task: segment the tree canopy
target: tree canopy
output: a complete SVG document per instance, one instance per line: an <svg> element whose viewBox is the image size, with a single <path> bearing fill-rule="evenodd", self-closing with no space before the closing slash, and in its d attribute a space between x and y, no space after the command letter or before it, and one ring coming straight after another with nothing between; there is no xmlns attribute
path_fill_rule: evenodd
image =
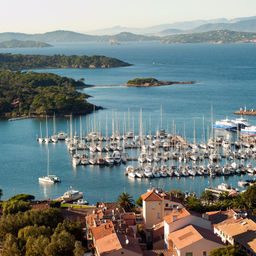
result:
<svg viewBox="0 0 256 256"><path fill-rule="evenodd" d="M26 55L18 54L2 53L0 56L0 70L19 70L41 68L107 68L128 66L131 65L115 58L97 55L89 56L84 55L80 56L72 55L73 56L57 55L50 56L42 55Z"/></svg>
<svg viewBox="0 0 256 256"><path fill-rule="evenodd" d="M210 252L210 256L246 256L247 254L237 247L235 246L230 245L228 246L220 247L215 249Z"/></svg>
<svg viewBox="0 0 256 256"><path fill-rule="evenodd" d="M21 116L54 114L62 116L68 114L84 114L92 112L94 108L96 109L100 108L87 102L86 99L90 96L79 92L75 89L87 86L81 80L77 81L66 77L62 77L54 74L48 73L22 72L0 71L0 116Z"/></svg>
<svg viewBox="0 0 256 256"><path fill-rule="evenodd" d="M120 207L124 209L124 210L128 212L128 211L132 211L133 210L135 205L134 206L134 201L132 197L129 193L123 192L122 194L118 196L118 202Z"/></svg>

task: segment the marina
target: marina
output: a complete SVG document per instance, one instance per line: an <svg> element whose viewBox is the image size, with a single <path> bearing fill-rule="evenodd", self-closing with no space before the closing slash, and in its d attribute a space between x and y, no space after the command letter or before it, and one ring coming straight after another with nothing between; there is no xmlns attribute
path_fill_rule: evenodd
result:
<svg viewBox="0 0 256 256"><path fill-rule="evenodd" d="M19 120L19 122L0 121L1 169L0 187L4 190L2 199L7 199L17 193L27 193L35 195L37 199L52 199L64 194L70 186L84 193L85 199L94 204L99 200L116 201L116 195L124 191L130 193L135 199L152 185L168 190L176 189L186 192L195 192L198 196L208 187L216 188L222 182L242 190L238 182L254 179L254 174L248 172L247 164L251 163L255 169L253 153L245 159L239 159L239 152L254 151L247 144L255 146L255 136L215 128L212 136L212 126L216 121L225 119L227 115L230 120L238 118L231 114L242 105L253 106L255 85L255 54L245 54L241 56L239 52L253 52L254 44L220 45L162 45L151 43L123 44L113 50L108 44L88 43L85 44L59 44L49 49L14 49L12 53L36 54L50 54L80 55L85 53L89 55L98 54L115 57L134 64L133 66L118 69L52 69L51 72L76 79L85 78L86 83L101 85L115 84L120 85L135 77L155 77L160 80L186 81L193 80L199 83L190 85L174 85L170 87L130 88L122 86L106 87L92 87L80 90L92 96L88 101L105 109L82 117L82 143L77 151L73 147L73 153L68 150L65 138L70 137L70 117L56 118L54 133L53 117L48 117L46 126L46 117ZM53 184L39 183L38 178L46 175L47 147L50 154L50 172L61 179L61 183ZM230 167L233 162L244 166L240 174L223 175L219 170L224 168L226 164ZM133 178L125 174L127 166L131 166L140 177L140 171L135 169L140 165L145 169L141 178ZM209 156L204 155L205 151L212 151L220 153L221 161L209 165ZM119 156L118 152L99 150L107 145L119 149L120 156L126 156L127 163L112 164L118 162ZM151 150L153 158L158 151L161 155L152 161L150 157L142 164L137 160L144 149L149 156ZM73 116L73 138L80 137L80 118ZM150 148L151 142L159 140L157 133L163 128L168 137L160 140L158 149ZM179 167L172 176L160 174L162 167ZM201 165L209 172L208 166L218 171L215 177L208 175L200 175ZM144 168L151 164L152 168L157 164L160 171L154 174L159 178L144 178L146 173L149 177L152 169ZM94 131L96 136L111 139L104 141L94 140L94 144L85 138ZM221 135L227 143L220 144L216 140L216 145L209 143L211 148L205 146L211 137L218 140ZM161 141L167 139L170 146L165 152ZM256 125L255 116L247 116L250 125ZM141 107L143 111L142 132L140 132L140 111ZM129 132L133 132L133 137L123 140L122 136ZM224 152L224 148L230 146L231 153L234 151L237 155ZM184 166L189 176L179 175ZM196 139L197 153L193 152L194 137ZM188 144L179 150L174 144ZM238 148L234 145L236 141L246 146ZM139 144L142 136L146 149ZM163 110L161 126L160 103ZM114 122L115 131L112 131L112 118ZM194 176L194 166L199 173ZM49 72L49 70L35 70L41 72ZM213 108L213 119L211 113L211 104ZM43 141L48 137L48 145ZM41 143L37 142L36 137L41 139ZM109 165L105 164L104 157L108 161ZM117 129L120 141L115 133ZM151 140L145 137L151 134ZM178 160L184 157L186 162ZM179 155L173 159L174 153ZM45 133L48 126L48 136ZM139 145L132 145L133 141ZM114 134L116 139L110 137ZM229 160L230 155L234 160ZM123 141L125 146L123 151ZM192 160L199 157L196 161Z"/></svg>

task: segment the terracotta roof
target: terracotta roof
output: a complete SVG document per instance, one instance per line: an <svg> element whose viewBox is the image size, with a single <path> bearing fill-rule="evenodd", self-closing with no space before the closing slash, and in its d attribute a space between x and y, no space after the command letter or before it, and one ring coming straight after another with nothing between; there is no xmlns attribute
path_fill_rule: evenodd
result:
<svg viewBox="0 0 256 256"><path fill-rule="evenodd" d="M125 234L117 234L117 235L122 246L122 248L124 248L125 249L139 254L142 255L142 251L137 241L133 237L124 235Z"/></svg>
<svg viewBox="0 0 256 256"><path fill-rule="evenodd" d="M114 227L112 222L106 222L108 223L104 223L99 226L95 227L91 227L91 229L94 239L97 240L102 238L110 234L115 233Z"/></svg>
<svg viewBox="0 0 256 256"><path fill-rule="evenodd" d="M125 213L123 216L123 219L126 220L136 220L136 216L135 213L133 213L127 212L129 213Z"/></svg>
<svg viewBox="0 0 256 256"><path fill-rule="evenodd" d="M171 240L174 244L179 250L188 246L203 239L209 240L222 245L221 240L216 236L214 234L211 230L205 229L197 226L191 225L190 225L177 231L175 231L169 234L168 240Z"/></svg>
<svg viewBox="0 0 256 256"><path fill-rule="evenodd" d="M190 215L190 213L184 208L180 209L177 209L173 210L173 212L168 215L164 217L164 220L169 224L178 219L180 219Z"/></svg>
<svg viewBox="0 0 256 256"><path fill-rule="evenodd" d="M231 222L233 223L227 222L222 224L216 225L216 228L223 231L224 233L230 235L228 236L232 237L241 244L249 248L253 251L256 252L256 224L253 220L249 219L238 219Z"/></svg>
<svg viewBox="0 0 256 256"><path fill-rule="evenodd" d="M103 214L102 210L99 210L97 213L91 214L85 217L86 219L86 223L90 226L94 225L95 218L96 219L101 219L103 218Z"/></svg>
<svg viewBox="0 0 256 256"><path fill-rule="evenodd" d="M111 233L113 234L108 234L108 235L96 240L95 243L95 247L96 245L97 250L101 256L106 255L111 252L114 251L121 249L122 249L122 247L118 238L116 234L117 233Z"/></svg>
<svg viewBox="0 0 256 256"><path fill-rule="evenodd" d="M141 196L141 197L143 201L162 201L161 195L160 197L154 190L150 190L152 191L149 191L146 193L142 195Z"/></svg>
<svg viewBox="0 0 256 256"><path fill-rule="evenodd" d="M212 223L210 224L215 224L220 223L227 220L231 218L233 219L233 214L229 211L215 211L211 212L206 212L205 215L208 215L208 220Z"/></svg>
<svg viewBox="0 0 256 256"><path fill-rule="evenodd" d="M166 250L147 250L143 251L143 256L157 256L161 253L163 253L164 256L171 256L176 255L176 251L177 250L173 251L169 249L164 249Z"/></svg>

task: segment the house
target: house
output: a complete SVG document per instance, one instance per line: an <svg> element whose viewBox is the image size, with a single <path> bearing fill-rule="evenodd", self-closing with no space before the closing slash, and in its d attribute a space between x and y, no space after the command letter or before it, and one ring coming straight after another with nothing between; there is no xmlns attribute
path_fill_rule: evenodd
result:
<svg viewBox="0 0 256 256"><path fill-rule="evenodd" d="M169 215L167 214L171 213L174 208L183 208L184 206L180 203L178 199L173 196L172 194L168 195L165 193L161 191L156 189L151 189L153 190L150 190L146 193L142 195L141 196L143 203L143 217L146 230L147 229L152 229L154 225L155 225L163 221L164 216Z"/></svg>
<svg viewBox="0 0 256 256"><path fill-rule="evenodd" d="M143 254L134 236L132 229L128 229L126 233L121 230L115 231L114 224L111 222L103 223L96 227L91 227L91 231L94 245L96 251L96 255L101 256L105 256L125 255L138 256Z"/></svg>
<svg viewBox="0 0 256 256"><path fill-rule="evenodd" d="M232 218L234 219L229 219L227 220L214 225L214 233L218 235L225 244L237 245L249 255L256 255L256 224L252 219L244 218Z"/></svg>
<svg viewBox="0 0 256 256"><path fill-rule="evenodd" d="M96 240L95 244L96 254L98 256L114 256L118 255L137 256L141 256L143 255L141 250L135 239L131 237L121 234L113 233Z"/></svg>
<svg viewBox="0 0 256 256"><path fill-rule="evenodd" d="M184 208L180 209L175 209L168 215L164 217L164 238L165 248L168 248L169 244L168 240L169 238L169 234L184 227L189 225L193 225L204 228L205 229L211 230L211 223L210 221L203 218L198 215L190 213L189 211Z"/></svg>
<svg viewBox="0 0 256 256"><path fill-rule="evenodd" d="M185 227L173 232L169 234L168 239L168 249L172 251L172 255L179 256L198 256L200 255L205 256L209 255L212 250L219 247L223 246L220 239L216 236L214 234L211 230L203 228L198 226L193 225L189 225Z"/></svg>

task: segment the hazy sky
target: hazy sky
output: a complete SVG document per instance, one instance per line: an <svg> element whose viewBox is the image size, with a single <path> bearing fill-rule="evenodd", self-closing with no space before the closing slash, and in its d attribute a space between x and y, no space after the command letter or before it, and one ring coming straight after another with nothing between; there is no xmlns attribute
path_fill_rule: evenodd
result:
<svg viewBox="0 0 256 256"><path fill-rule="evenodd" d="M118 25L132 27L143 27L173 22L200 19L209 19L225 17L230 18L256 15L256 0L2 0L0 8L0 32L13 32L38 33L60 29L67 30L72 30L81 32L114 26Z"/></svg>

